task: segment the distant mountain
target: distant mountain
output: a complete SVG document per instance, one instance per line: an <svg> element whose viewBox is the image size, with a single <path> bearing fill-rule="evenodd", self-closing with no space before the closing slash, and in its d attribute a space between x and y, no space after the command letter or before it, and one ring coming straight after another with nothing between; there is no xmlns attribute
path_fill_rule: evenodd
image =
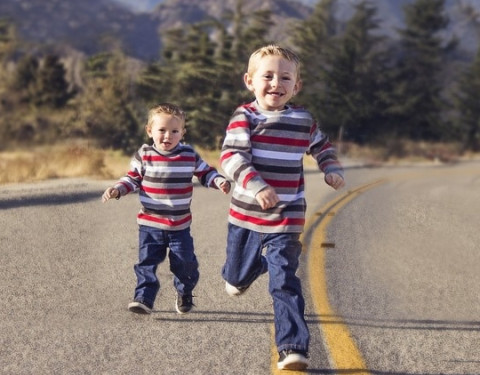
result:
<svg viewBox="0 0 480 375"><path fill-rule="evenodd" d="M136 13L141 13L150 12L159 4L163 2L163 0L112 0L126 7L132 11Z"/></svg>
<svg viewBox="0 0 480 375"><path fill-rule="evenodd" d="M130 55L143 59L158 55L160 45L157 33L157 24L149 14L138 15L110 0L90 0L74 1L52 0L0 0L0 18L6 18L12 20L17 26L20 37L31 44L56 45L54 46L65 45L90 55L108 49L113 39L119 40L121 45Z"/></svg>
<svg viewBox="0 0 480 375"><path fill-rule="evenodd" d="M144 60L157 59L161 48L161 32L172 27L181 27L193 22L197 22L209 17L221 18L225 11L235 7L236 0L88 0L74 1L52 0L0 0L0 18L8 18L16 22L21 38L34 44L64 45L89 55L111 48L112 40L117 41L127 53L133 57ZM452 22L444 37L459 36L461 54L472 55L478 49L480 30L480 0L446 0L446 10ZM275 26L271 29L271 40L284 40L288 24L292 21L305 19L309 15L316 0L245 0L245 13L264 8L272 9ZM403 7L415 0L371 0L378 10L381 32L392 38L398 37L396 30L404 26L403 15ZM353 6L363 0L337 0L336 17L341 21L347 21L355 11Z"/></svg>

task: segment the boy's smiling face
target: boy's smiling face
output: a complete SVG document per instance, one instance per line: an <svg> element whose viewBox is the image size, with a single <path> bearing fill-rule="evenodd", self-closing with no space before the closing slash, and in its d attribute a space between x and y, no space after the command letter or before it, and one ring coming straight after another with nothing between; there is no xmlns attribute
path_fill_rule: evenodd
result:
<svg viewBox="0 0 480 375"><path fill-rule="evenodd" d="M248 89L254 93L258 102L263 109L270 111L284 110L286 104L292 97L298 93L301 87L301 81L298 80L297 69L295 63L277 55L268 55L259 59L257 63L256 69L251 76L247 72L244 77L244 81Z"/></svg>
<svg viewBox="0 0 480 375"><path fill-rule="evenodd" d="M164 151L169 151L175 148L181 140L185 132L183 121L177 117L164 113L157 113L152 118L151 124L147 126L146 130L149 137L152 138L157 149Z"/></svg>

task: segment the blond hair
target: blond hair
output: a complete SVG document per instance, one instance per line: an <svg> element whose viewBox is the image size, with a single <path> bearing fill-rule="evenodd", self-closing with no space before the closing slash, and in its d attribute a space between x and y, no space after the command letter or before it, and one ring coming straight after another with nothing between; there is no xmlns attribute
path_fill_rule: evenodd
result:
<svg viewBox="0 0 480 375"><path fill-rule="evenodd" d="M285 59L294 63L296 68L297 80L300 80L300 69L301 63L299 57L292 51L288 49L281 47L277 45L271 44L260 48L253 52L250 57L248 63L247 73L251 78L258 67L258 63L260 59L266 56L279 56Z"/></svg>
<svg viewBox="0 0 480 375"><path fill-rule="evenodd" d="M151 128L153 121L153 117L158 114L167 114L177 118L182 122L182 126L185 126L186 118L186 113L178 106L174 104L168 103L161 103L151 108L148 113L148 118L146 126L147 129Z"/></svg>

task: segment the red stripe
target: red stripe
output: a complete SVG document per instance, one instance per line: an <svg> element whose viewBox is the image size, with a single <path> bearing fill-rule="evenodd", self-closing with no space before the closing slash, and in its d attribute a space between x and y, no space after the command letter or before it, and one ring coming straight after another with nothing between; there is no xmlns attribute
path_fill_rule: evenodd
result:
<svg viewBox="0 0 480 375"><path fill-rule="evenodd" d="M157 194L185 194L193 191L193 187L192 186L183 188L175 188L167 189L155 188L143 186L143 189L145 192Z"/></svg>
<svg viewBox="0 0 480 375"><path fill-rule="evenodd" d="M303 179L291 181L265 179L265 183L266 182L273 187L286 188L297 188L305 183Z"/></svg>
<svg viewBox="0 0 480 375"><path fill-rule="evenodd" d="M190 161L195 161L195 157L193 156L185 156L179 155L171 157L167 157L160 155L144 155L142 158L143 161L150 161L154 162L167 161L173 161L171 160L178 161L187 161L192 162Z"/></svg>
<svg viewBox="0 0 480 375"><path fill-rule="evenodd" d="M284 218L280 220L273 221L245 215L231 209L230 210L230 215L235 218L242 221L258 225L269 226L289 226L293 225L298 226L300 225L303 226L306 220L302 218Z"/></svg>
<svg viewBox="0 0 480 375"><path fill-rule="evenodd" d="M294 146L308 147L309 145L309 140L294 139L292 138L275 137L262 135L256 135L251 137L251 140L255 142L265 143L270 144L276 144Z"/></svg>
<svg viewBox="0 0 480 375"><path fill-rule="evenodd" d="M134 178L132 179L137 179L142 177L140 173L133 171L128 171L127 174L128 176Z"/></svg>
<svg viewBox="0 0 480 375"><path fill-rule="evenodd" d="M247 174L244 180L242 186L243 184L243 188L246 188L247 183L253 178L258 175L258 172L251 172Z"/></svg>
<svg viewBox="0 0 480 375"><path fill-rule="evenodd" d="M227 159L234 155L236 153L232 152L225 152L227 153L223 153L221 156L221 162L222 162Z"/></svg>
<svg viewBox="0 0 480 375"><path fill-rule="evenodd" d="M129 192L133 191L130 185L127 184L122 181L119 181L119 184L123 185L126 189Z"/></svg>
<svg viewBox="0 0 480 375"><path fill-rule="evenodd" d="M227 130L229 130L237 128L249 128L249 123L246 121L234 121L228 125Z"/></svg>
<svg viewBox="0 0 480 375"><path fill-rule="evenodd" d="M191 221L191 214L186 217L180 220L175 220L163 218L156 217L149 215L140 213L139 215L138 213L138 218L144 220L162 224L172 227L180 226L181 225L190 221Z"/></svg>

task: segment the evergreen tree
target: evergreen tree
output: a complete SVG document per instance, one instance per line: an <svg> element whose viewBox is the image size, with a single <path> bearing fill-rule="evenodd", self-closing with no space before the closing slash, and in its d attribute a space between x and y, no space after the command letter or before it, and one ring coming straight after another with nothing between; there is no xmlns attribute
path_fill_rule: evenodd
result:
<svg viewBox="0 0 480 375"><path fill-rule="evenodd" d="M346 25L345 32L336 39L334 51L329 57L330 65L328 73L325 77L325 89L321 93L320 102L322 106L322 118L324 126L328 129L338 129L339 139L345 139L360 143L371 143L380 137L383 133L385 110L386 105L382 99L382 91L387 90L385 76L388 58L386 52L382 49L384 38L373 33L379 28L376 16L377 9L366 0L356 6L355 13Z"/></svg>
<svg viewBox="0 0 480 375"><path fill-rule="evenodd" d="M35 99L38 92L37 83L39 68L39 63L37 57L30 55L24 55L18 62L13 76L13 80L11 86L12 92L16 93L17 101L25 103L29 103Z"/></svg>
<svg viewBox="0 0 480 375"><path fill-rule="evenodd" d="M242 0L238 0L236 12L227 15L221 20L211 20L168 31L163 39L162 61L151 64L143 71L138 80L138 92L149 105L164 101L175 102L184 108L188 115L186 141L209 148L219 147L229 116L237 105L252 98L245 88L242 79L246 61L253 50L266 43L265 36L270 25L270 11L261 11L246 15L241 11Z"/></svg>
<svg viewBox="0 0 480 375"><path fill-rule="evenodd" d="M442 68L445 52L450 46L445 46L440 36L440 32L446 28L449 21L444 11L444 0L417 0L413 3L405 6L404 10L406 25L405 29L399 31L401 38L402 56L392 78L395 83L394 93L391 99L390 113L394 116L395 122L399 135L417 140L426 139L432 140L440 138L442 131L442 114L445 104L441 99L442 83Z"/></svg>
<svg viewBox="0 0 480 375"><path fill-rule="evenodd" d="M47 55L45 58L42 66L38 73L37 86L35 101L37 105L44 105L48 107L57 108L63 107L69 99L68 84L65 77L66 71L64 66L56 55Z"/></svg>
<svg viewBox="0 0 480 375"><path fill-rule="evenodd" d="M133 86L126 67L127 62L125 56L119 51L112 53L106 53L95 56L88 60L86 64L86 86L79 103L79 117L84 126L75 132L82 131L87 136L98 140L100 146L123 150L127 153L133 153L138 147L144 136L144 130L137 119Z"/></svg>
<svg viewBox="0 0 480 375"><path fill-rule="evenodd" d="M480 48L472 65L461 75L458 90L455 96L455 107L459 114L457 121L457 127L460 133L460 138L463 139L463 143L466 150L470 150L476 152L480 151L480 107L478 104L480 89Z"/></svg>
<svg viewBox="0 0 480 375"><path fill-rule="evenodd" d="M331 62L329 57L332 53L334 45L334 36L336 35L338 26L334 16L335 6L338 0L324 0L316 3L312 13L307 19L294 25L292 32L292 44L304 63L301 68L302 76L305 77L302 89L299 94L294 100L300 104L306 106L314 115L319 120L323 117L322 114L321 98L325 89L325 82L328 76L328 72L331 68Z"/></svg>

